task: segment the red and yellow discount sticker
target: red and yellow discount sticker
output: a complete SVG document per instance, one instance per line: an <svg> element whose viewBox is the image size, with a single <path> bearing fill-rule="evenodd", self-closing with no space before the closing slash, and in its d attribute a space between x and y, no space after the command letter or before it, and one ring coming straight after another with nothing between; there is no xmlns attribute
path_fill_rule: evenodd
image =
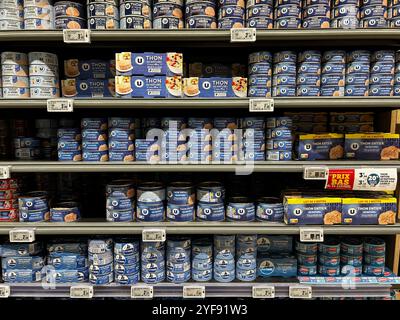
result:
<svg viewBox="0 0 400 320"><path fill-rule="evenodd" d="M355 173L354 169L331 169L329 170L328 171L328 175L325 188L327 189L344 190L353 190L353 188L355 177Z"/></svg>

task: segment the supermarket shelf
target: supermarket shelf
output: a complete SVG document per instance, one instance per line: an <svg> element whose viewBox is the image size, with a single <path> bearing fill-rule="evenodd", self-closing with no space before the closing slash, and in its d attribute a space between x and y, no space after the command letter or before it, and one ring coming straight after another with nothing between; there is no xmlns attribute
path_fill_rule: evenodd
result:
<svg viewBox="0 0 400 320"><path fill-rule="evenodd" d="M249 99L245 98L227 99L126 99L105 98L101 99L74 99L74 109L144 109L148 108L157 109L223 109L249 109ZM291 97L287 98L274 98L274 105L275 109L298 108L302 109L307 108L320 110L326 108L372 108L376 109L381 108L395 108L400 107L400 97L316 97L312 98L304 97ZM0 109L11 109L15 108L22 109L47 109L46 99L0 99Z"/></svg>
<svg viewBox="0 0 400 320"><path fill-rule="evenodd" d="M220 297L240 297L247 298L252 297L252 287L259 285L270 285L275 287L275 297L284 298L289 297L289 287L294 286L299 283L244 283L240 282L222 283L211 282L207 283L189 283L184 284L160 283L153 285L153 293L155 298L168 297L174 297L183 298L183 285L190 285L205 286L206 298L211 297L217 298ZM382 284L357 284L354 289L347 289L342 287L342 284L334 284L332 285L312 285L312 294L313 298L324 297L389 297L391 286ZM64 298L69 298L71 285L63 284L57 285L52 289L48 287L43 288L41 283L35 284L10 284L11 292L10 297L22 297L26 298L33 297ZM94 298L130 298L131 291L131 287L114 284L99 286L94 286ZM138 285L146 285L142 283Z"/></svg>
<svg viewBox="0 0 400 320"><path fill-rule="evenodd" d="M254 165L250 163L224 164L225 163L215 164L150 164L138 162L133 162L129 163L125 162L99 162L95 163L91 162L69 162L47 161L7 161L0 162L0 166L8 166L11 173L42 172L236 172L239 174L249 174L255 172L303 172L305 167L351 168L375 167L382 168L396 168L400 172L400 161L344 161L270 161L254 162Z"/></svg>
<svg viewBox="0 0 400 320"><path fill-rule="evenodd" d="M306 226L288 225L281 223L249 222L238 223L230 222L184 222L180 223L166 222L154 222L150 223L140 222L110 222L95 220L87 220L73 223L56 223L50 222L28 223L17 222L11 223L5 222L0 224L0 234L7 235L10 230L15 228L22 229L35 229L35 234L40 235L63 235L116 234L141 234L144 229L165 229L167 234L216 234L220 233L225 234L291 234L295 235L299 234L301 228L311 228L315 227L322 228L325 234L344 235L344 234L363 235L389 235L400 234L400 223L393 225L354 225L316 226L310 225Z"/></svg>

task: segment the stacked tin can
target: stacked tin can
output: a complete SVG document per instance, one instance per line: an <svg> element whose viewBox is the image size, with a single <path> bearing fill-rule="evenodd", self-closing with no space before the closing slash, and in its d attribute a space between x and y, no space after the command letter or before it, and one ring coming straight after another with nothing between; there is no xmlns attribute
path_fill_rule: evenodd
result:
<svg viewBox="0 0 400 320"><path fill-rule="evenodd" d="M32 191L34 192L29 192L22 196L18 198L19 216L19 222L36 222L49 221L50 219L49 205L48 200L48 196L47 192L43 191Z"/></svg>
<svg viewBox="0 0 400 320"><path fill-rule="evenodd" d="M185 0L185 27L189 29L217 29L217 20L216 13L217 9L216 0L207 0L203 1L193 0Z"/></svg>
<svg viewBox="0 0 400 320"><path fill-rule="evenodd" d="M14 52L1 52L2 76L1 78L2 82L2 93L3 98L9 99L30 98L29 81L29 66L28 55L24 53Z"/></svg>
<svg viewBox="0 0 400 320"><path fill-rule="evenodd" d="M360 239L348 237L341 239L340 243L341 257L340 255L341 273L349 276L357 276L361 275L362 271L363 257L363 243Z"/></svg>
<svg viewBox="0 0 400 320"><path fill-rule="evenodd" d="M36 137L40 139L41 143L41 150L42 158L48 160L53 160L57 159L57 135L58 121L55 119L36 119L35 121L36 133Z"/></svg>
<svg viewBox="0 0 400 320"><path fill-rule="evenodd" d="M360 16L359 9L360 0L332 0L332 6L330 27L333 28L350 29L354 29L358 28L360 24L359 19Z"/></svg>
<svg viewBox="0 0 400 320"><path fill-rule="evenodd" d="M298 264L297 268L299 276L314 276L317 274L318 252L318 243L303 243L297 240L295 246L295 248Z"/></svg>
<svg viewBox="0 0 400 320"><path fill-rule="evenodd" d="M98 162L104 162L109 160L108 149L108 144L107 142L108 136L107 132L108 124L107 118L82 118L81 122L82 134L82 155L83 161Z"/></svg>
<svg viewBox="0 0 400 320"><path fill-rule="evenodd" d="M181 283L189 281L191 278L191 238L173 238L168 240L167 241L167 281L175 283Z"/></svg>
<svg viewBox="0 0 400 320"><path fill-rule="evenodd" d="M240 127L241 127L243 131L242 148L244 160L249 161L265 161L265 119L262 117L248 117L246 118L242 118Z"/></svg>
<svg viewBox="0 0 400 320"><path fill-rule="evenodd" d="M218 29L244 28L245 24L245 1L241 0L219 0L218 17Z"/></svg>
<svg viewBox="0 0 400 320"><path fill-rule="evenodd" d="M58 161L82 161L81 130L78 128L67 127L69 128L60 128L57 130L58 144Z"/></svg>
<svg viewBox="0 0 400 320"><path fill-rule="evenodd" d="M331 0L303 0L302 25L303 28L308 29L321 29L330 27L331 7Z"/></svg>
<svg viewBox="0 0 400 320"><path fill-rule="evenodd" d="M18 198L19 194L18 189L18 179L5 179L0 181L0 222L14 222L18 221L19 217L18 204Z"/></svg>
<svg viewBox="0 0 400 320"><path fill-rule="evenodd" d="M321 52L316 50L307 50L299 53L298 60L299 63L297 73L297 96L320 96L321 69Z"/></svg>
<svg viewBox="0 0 400 320"><path fill-rule="evenodd" d="M346 80L345 96L368 96L370 76L370 70L371 56L369 51L365 50L355 50L347 53Z"/></svg>
<svg viewBox="0 0 400 320"><path fill-rule="evenodd" d="M31 52L28 54L29 58L29 67L30 89L30 94L31 98L47 99L60 97L60 85L58 69L58 59L56 54L49 53L45 52Z"/></svg>
<svg viewBox="0 0 400 320"><path fill-rule="evenodd" d="M167 204L166 217L168 221L177 222L183 222L194 221L195 217L195 195L194 186L189 182L172 182L167 188Z"/></svg>
<svg viewBox="0 0 400 320"><path fill-rule="evenodd" d="M81 3L77 2L69 1L58 1L54 3L55 21L55 29L87 29L86 9L85 5Z"/></svg>
<svg viewBox="0 0 400 320"><path fill-rule="evenodd" d="M388 25L388 0L360 0L360 27L365 28L386 28Z"/></svg>
<svg viewBox="0 0 400 320"><path fill-rule="evenodd" d="M120 118L114 117L108 119L108 129L109 127L108 138L109 161L120 161L129 162L134 161L134 140L135 136L134 132L137 124L134 118Z"/></svg>
<svg viewBox="0 0 400 320"><path fill-rule="evenodd" d="M207 282L212 280L213 276L213 245L211 239L205 238L203 239L199 239L193 240L192 245L192 280L200 282Z"/></svg>
<svg viewBox="0 0 400 320"><path fill-rule="evenodd" d="M386 246L385 241L379 238L372 237L368 237L364 239L363 246L364 256L363 273L370 276L383 276L385 271L385 266Z"/></svg>
<svg viewBox="0 0 400 320"><path fill-rule="evenodd" d="M395 65L395 52L392 50L380 50L372 53L371 58L370 82L369 91L369 96L393 96L393 92Z"/></svg>
<svg viewBox="0 0 400 320"><path fill-rule="evenodd" d="M127 0L120 0L120 29L152 29L152 17L151 0L133 0L135 1Z"/></svg>
<svg viewBox="0 0 400 320"><path fill-rule="evenodd" d="M225 207L224 203L225 197L225 190L222 184L218 182L203 182L198 185L197 190L197 210L196 214L197 220L202 221L225 221Z"/></svg>
<svg viewBox="0 0 400 320"><path fill-rule="evenodd" d="M232 197L227 201L226 212L226 220L234 222L249 222L255 220L255 206L253 202L249 198L245 197Z"/></svg>
<svg viewBox="0 0 400 320"><path fill-rule="evenodd" d="M266 159L269 161L288 161L292 160L293 137L292 136L292 119L289 117L274 117L266 119L266 126L267 130L266 137L267 137L266 142Z"/></svg>
<svg viewBox="0 0 400 320"><path fill-rule="evenodd" d="M161 119L161 127L164 132L164 138L162 142L161 159L164 162L173 162L175 163L185 161L188 159L187 144L188 137L182 130L186 128L187 124L185 119L181 117L166 117Z"/></svg>
<svg viewBox="0 0 400 320"><path fill-rule="evenodd" d="M301 28L302 22L301 16L302 14L302 0L275 0L274 24L274 28L279 29L296 29Z"/></svg>
<svg viewBox="0 0 400 320"><path fill-rule="evenodd" d="M114 257L113 253L114 249L114 244L112 238L108 239L97 239L89 240L88 245L89 272L89 282L94 285L103 285L112 283L114 280Z"/></svg>
<svg viewBox="0 0 400 320"><path fill-rule="evenodd" d="M333 238L326 238L323 243L318 243L318 251L319 253L318 258L319 264L318 271L320 275L327 276L338 276L341 274L340 261L340 251L341 247L340 243L337 239ZM346 272L346 270L343 271Z"/></svg>
<svg viewBox="0 0 400 320"><path fill-rule="evenodd" d="M322 56L321 84L320 92L321 96L344 96L345 88L346 57L346 52L341 50L333 50L331 51L325 51Z"/></svg>
<svg viewBox="0 0 400 320"><path fill-rule="evenodd" d="M40 159L42 154L41 151L41 140L35 137L15 137L14 140L15 159L18 160L36 160Z"/></svg>
<svg viewBox="0 0 400 320"><path fill-rule="evenodd" d="M262 197L257 200L256 213L256 220L258 221L279 222L283 222L284 210L283 203L279 198L269 197Z"/></svg>
<svg viewBox="0 0 400 320"><path fill-rule="evenodd" d="M214 118L214 125L215 129L219 130L218 136L214 137L212 141L213 145L212 147L213 153L213 161L225 163L230 163L239 160L241 153L239 142L242 137L239 137L239 132L236 130L238 127L236 118L226 117L221 118Z"/></svg>
<svg viewBox="0 0 400 320"><path fill-rule="evenodd" d="M120 239L116 239L114 245L114 276L116 284L125 285L131 285L139 282L140 278L140 244L138 240L132 239L126 239L122 238Z"/></svg>
<svg viewBox="0 0 400 320"><path fill-rule="evenodd" d="M112 222L129 222L135 220L135 190L132 182L128 180L115 180L110 183L106 185L106 217L107 221Z"/></svg>
<svg viewBox="0 0 400 320"><path fill-rule="evenodd" d="M248 91L249 97L271 97L272 93L272 64L273 58L272 53L265 51L260 52L256 52L249 55L248 64L249 62L248 73L248 84L249 86Z"/></svg>
<svg viewBox="0 0 400 320"><path fill-rule="evenodd" d="M146 118L142 120L142 125L141 125L145 139L139 138L135 138L135 161L145 161L153 163L155 162L159 162L161 158L161 141L160 137L156 134L152 134L153 129L157 130L157 129L161 127L161 118Z"/></svg>
<svg viewBox="0 0 400 320"><path fill-rule="evenodd" d="M99 0L87 0L87 10L88 28L96 30L103 30L105 29L110 30L115 29L119 29L119 10L116 0L109 0L105 1Z"/></svg>
<svg viewBox="0 0 400 320"><path fill-rule="evenodd" d="M153 29L184 29L184 11L183 7L184 5L183 0L153 0Z"/></svg>
<svg viewBox="0 0 400 320"><path fill-rule="evenodd" d="M73 222L80 221L81 219L80 207L80 203L73 201L61 201L52 205L50 209L50 221L53 222Z"/></svg>
<svg viewBox="0 0 400 320"><path fill-rule="evenodd" d="M24 21L23 14L24 16L23 4L24 0L4 0L0 2L0 30L19 30L24 29Z"/></svg>
<svg viewBox="0 0 400 320"><path fill-rule="evenodd" d="M388 15L388 24L390 28L399 28L400 26L400 2L397 0L391 0L390 2L389 0Z"/></svg>
<svg viewBox="0 0 400 320"><path fill-rule="evenodd" d="M251 281L255 281L257 276L257 265L256 261L257 253L257 235L238 235L236 241L236 279L238 280L247 282Z"/></svg>
<svg viewBox="0 0 400 320"><path fill-rule="evenodd" d="M148 284L163 282L166 276L165 267L165 242L142 242L141 245L142 252L141 253L141 278L144 283L150 283Z"/></svg>
<svg viewBox="0 0 400 320"><path fill-rule="evenodd" d="M52 0L43 0L39 5L38 1L32 0L24 0L24 28L34 30L50 30L55 28L54 8L53 5Z"/></svg>
<svg viewBox="0 0 400 320"><path fill-rule="evenodd" d="M166 197L166 192L165 188L161 183L155 182L146 182L138 185L137 190L137 202L136 217L138 221L149 222L157 222L164 221L165 217L165 207L164 205Z"/></svg>
<svg viewBox="0 0 400 320"><path fill-rule="evenodd" d="M394 87L394 95L396 96L400 96L400 51L397 51L395 55L395 68Z"/></svg>
<svg viewBox="0 0 400 320"><path fill-rule="evenodd" d="M246 27L261 29L272 29L274 22L274 13L273 0L265 0L261 1L257 0L248 0L246 4Z"/></svg>
<svg viewBox="0 0 400 320"><path fill-rule="evenodd" d="M232 282L235 278L235 235L215 235L214 238L214 268L213 272L214 276L214 280L218 282Z"/></svg>
<svg viewBox="0 0 400 320"><path fill-rule="evenodd" d="M297 54L293 51L282 51L274 53L274 57L273 80L272 95L278 97L283 97L296 96L296 84L297 58Z"/></svg>
<svg viewBox="0 0 400 320"><path fill-rule="evenodd" d="M193 163L206 163L212 161L212 137L213 119L209 118L198 118L192 117L188 119L188 125L189 129L191 129L189 138L187 143L188 155L189 161Z"/></svg>

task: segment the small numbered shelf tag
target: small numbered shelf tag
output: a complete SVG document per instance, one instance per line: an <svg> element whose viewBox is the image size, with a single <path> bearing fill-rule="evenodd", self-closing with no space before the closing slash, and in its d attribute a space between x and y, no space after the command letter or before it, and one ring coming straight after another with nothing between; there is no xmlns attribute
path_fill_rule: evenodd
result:
<svg viewBox="0 0 400 320"><path fill-rule="evenodd" d="M234 29L230 29L231 33L231 42L255 42L256 40L256 28L236 28Z"/></svg>
<svg viewBox="0 0 400 320"><path fill-rule="evenodd" d="M35 241L35 229L21 229L15 228L17 229L11 229L9 232L9 238L10 242L19 243L30 243Z"/></svg>
<svg viewBox="0 0 400 320"><path fill-rule="evenodd" d="M74 100L72 99L48 99L47 102L47 111L50 112L73 112L73 108Z"/></svg>
<svg viewBox="0 0 400 320"><path fill-rule="evenodd" d="M90 299L93 298L94 291L93 286L81 285L77 286L71 286L70 289L70 298L86 299Z"/></svg>
<svg viewBox="0 0 400 320"><path fill-rule="evenodd" d="M328 171L326 167L305 167L304 170L303 174L303 178L306 180L326 180L326 179L328 175Z"/></svg>
<svg viewBox="0 0 400 320"><path fill-rule="evenodd" d="M91 43L91 33L90 29L64 29L63 32L63 37L64 43Z"/></svg>
<svg viewBox="0 0 400 320"><path fill-rule="evenodd" d="M132 286L131 289L131 298L136 299L152 299L153 297L153 287L149 286Z"/></svg>
<svg viewBox="0 0 400 320"><path fill-rule="evenodd" d="M0 167L0 179L9 179L10 177L10 167L6 166L2 167Z"/></svg>
<svg viewBox="0 0 400 320"><path fill-rule="evenodd" d="M250 99L249 102L249 111L252 112L273 112L274 110L274 99Z"/></svg>
<svg viewBox="0 0 400 320"><path fill-rule="evenodd" d="M254 286L252 289L252 297L255 298L268 298L272 299L275 298L275 287L273 286Z"/></svg>
<svg viewBox="0 0 400 320"><path fill-rule="evenodd" d="M164 229L144 229L142 232L142 240L145 242L165 242L166 240L166 230Z"/></svg>
<svg viewBox="0 0 400 320"><path fill-rule="evenodd" d="M4 285L0 285L0 298L8 298L10 295L10 286Z"/></svg>
<svg viewBox="0 0 400 320"><path fill-rule="evenodd" d="M200 298L204 299L205 297L205 287L203 286L184 286L183 289L183 298Z"/></svg>
<svg viewBox="0 0 400 320"><path fill-rule="evenodd" d="M324 232L322 228L300 228L300 241L303 242L323 242L324 240Z"/></svg>
<svg viewBox="0 0 400 320"><path fill-rule="evenodd" d="M293 286L289 287L289 298L296 299L311 299L312 297L312 287L308 286Z"/></svg>

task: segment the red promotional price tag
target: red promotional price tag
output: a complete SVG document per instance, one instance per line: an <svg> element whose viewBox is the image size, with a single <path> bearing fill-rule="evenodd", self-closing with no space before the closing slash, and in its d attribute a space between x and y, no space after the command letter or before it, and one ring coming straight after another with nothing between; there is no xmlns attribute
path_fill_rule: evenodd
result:
<svg viewBox="0 0 400 320"><path fill-rule="evenodd" d="M343 190L353 190L354 183L355 177L355 170L353 169L329 169L325 187L326 189Z"/></svg>

